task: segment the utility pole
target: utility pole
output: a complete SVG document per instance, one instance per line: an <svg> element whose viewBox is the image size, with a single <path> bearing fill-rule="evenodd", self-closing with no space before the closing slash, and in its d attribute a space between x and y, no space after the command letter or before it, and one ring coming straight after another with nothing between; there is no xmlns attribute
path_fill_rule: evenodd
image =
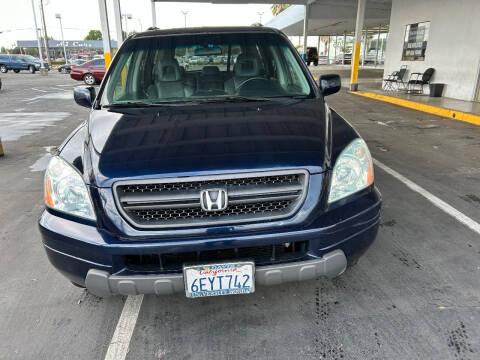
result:
<svg viewBox="0 0 480 360"><path fill-rule="evenodd" d="M42 53L40 38L37 23L36 14L35 9L34 0L31 0L32 7L34 20L35 29L37 38L37 42L39 54L39 56L41 63L41 73L43 69L44 70L43 58Z"/></svg>
<svg viewBox="0 0 480 360"><path fill-rule="evenodd" d="M187 25L187 17L188 11L182 10L181 13L183 14L184 18L184 26L186 29Z"/></svg>
<svg viewBox="0 0 480 360"><path fill-rule="evenodd" d="M51 63L50 58L48 43L48 37L47 32L45 19L44 12L43 4L43 0L40 0L40 8L41 16L43 27L44 38L44 42L46 50L47 63L49 64Z"/></svg>
<svg viewBox="0 0 480 360"><path fill-rule="evenodd" d="M68 55L67 57L66 47L64 39L63 30L62 22L61 18L61 14L58 13L54 15L59 21L60 22L61 34L63 47L65 60L65 64L68 64L68 59L67 61Z"/></svg>
<svg viewBox="0 0 480 360"><path fill-rule="evenodd" d="M257 12L257 13L259 17L259 24L262 25L262 17L264 13L265 12Z"/></svg>

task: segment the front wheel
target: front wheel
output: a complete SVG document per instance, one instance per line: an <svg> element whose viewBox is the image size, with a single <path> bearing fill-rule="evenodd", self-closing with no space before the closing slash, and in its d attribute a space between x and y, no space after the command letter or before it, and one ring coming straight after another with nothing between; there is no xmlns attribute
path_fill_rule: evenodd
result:
<svg viewBox="0 0 480 360"><path fill-rule="evenodd" d="M7 73L8 71L7 67L4 65L0 65L0 72L3 73Z"/></svg>
<svg viewBox="0 0 480 360"><path fill-rule="evenodd" d="M315 61L314 64L314 66L318 66L318 61Z"/></svg>
<svg viewBox="0 0 480 360"><path fill-rule="evenodd" d="M83 76L83 81L88 85L94 85L95 83L95 79L93 75L93 74L88 73Z"/></svg>
<svg viewBox="0 0 480 360"><path fill-rule="evenodd" d="M32 74L34 74L36 70L35 71L35 67L31 65L30 67L29 65L29 72Z"/></svg>
<svg viewBox="0 0 480 360"><path fill-rule="evenodd" d="M19 73L21 71L18 69L14 69L15 74L16 73Z"/></svg>

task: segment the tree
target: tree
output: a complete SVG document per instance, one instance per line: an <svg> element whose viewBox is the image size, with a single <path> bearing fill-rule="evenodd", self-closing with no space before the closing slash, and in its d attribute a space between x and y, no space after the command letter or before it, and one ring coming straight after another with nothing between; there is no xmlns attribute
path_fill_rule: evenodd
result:
<svg viewBox="0 0 480 360"><path fill-rule="evenodd" d="M271 10L273 15L276 16L289 7L291 6L288 4L275 4L271 6Z"/></svg>
<svg viewBox="0 0 480 360"><path fill-rule="evenodd" d="M102 34L100 30L90 30L88 34L84 39L85 40L102 40Z"/></svg>
<svg viewBox="0 0 480 360"><path fill-rule="evenodd" d="M5 47L3 46L2 45L0 52L1 53L7 53L7 51Z"/></svg>

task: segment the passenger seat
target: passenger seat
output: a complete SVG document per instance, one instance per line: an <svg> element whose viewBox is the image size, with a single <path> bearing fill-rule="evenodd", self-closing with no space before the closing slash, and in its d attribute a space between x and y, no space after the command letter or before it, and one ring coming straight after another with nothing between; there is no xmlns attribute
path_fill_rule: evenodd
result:
<svg viewBox="0 0 480 360"><path fill-rule="evenodd" d="M197 90L211 90L224 91L224 81L221 72L217 66L204 66L198 80Z"/></svg>
<svg viewBox="0 0 480 360"><path fill-rule="evenodd" d="M185 84L183 77L183 73L176 59L165 59L158 63L156 74L157 79L154 84L150 85L148 89L148 98L154 99L182 98L191 96L193 93L193 89L189 86Z"/></svg>

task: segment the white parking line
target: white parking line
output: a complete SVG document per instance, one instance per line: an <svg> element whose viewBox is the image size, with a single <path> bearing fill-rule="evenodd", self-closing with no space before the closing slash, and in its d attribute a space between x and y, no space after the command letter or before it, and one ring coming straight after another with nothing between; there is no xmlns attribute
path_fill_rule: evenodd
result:
<svg viewBox="0 0 480 360"><path fill-rule="evenodd" d="M135 296L128 296L125 303L114 333L105 357L105 360L124 360L128 352L130 342L136 323L143 299L143 295L139 295Z"/></svg>
<svg viewBox="0 0 480 360"><path fill-rule="evenodd" d="M39 89L31 87L33 88L30 89L37 91L46 93L50 91L48 91Z"/></svg>
<svg viewBox="0 0 480 360"><path fill-rule="evenodd" d="M374 164L392 176L406 185L407 187L423 196L428 200L434 205L460 222L478 234L480 234L480 224L474 220L459 211L439 198L397 172L376 159L373 159Z"/></svg>

